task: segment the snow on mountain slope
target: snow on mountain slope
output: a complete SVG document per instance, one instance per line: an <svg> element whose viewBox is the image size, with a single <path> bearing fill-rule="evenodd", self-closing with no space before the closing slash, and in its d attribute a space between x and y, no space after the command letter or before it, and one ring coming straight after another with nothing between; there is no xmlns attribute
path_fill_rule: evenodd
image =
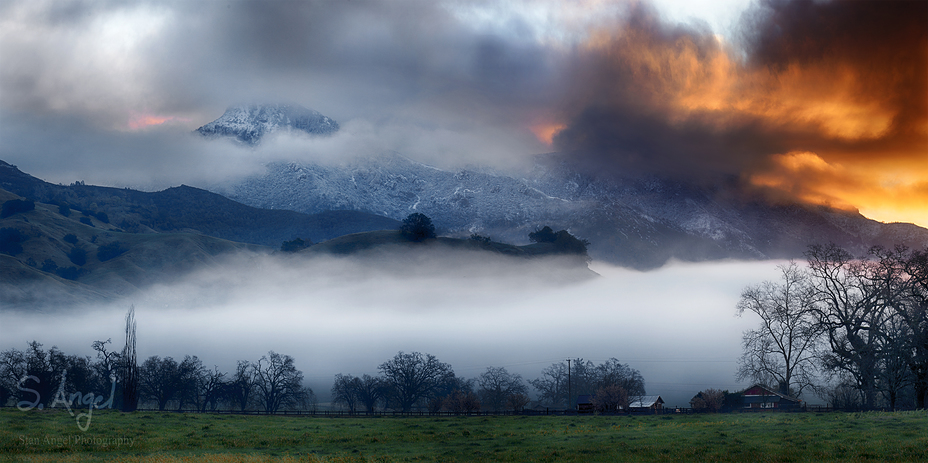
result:
<svg viewBox="0 0 928 463"><path fill-rule="evenodd" d="M833 242L861 254L874 244L893 245L900 243L915 247L928 246L928 230L919 227L877 223L853 212L800 204L774 205L754 201L718 200L713 193L697 187L654 177L622 179L587 175L573 168L568 158L556 155L537 156L533 170L519 173L503 172L485 168L446 170L419 163L392 151L377 155L345 159L339 164L303 162L275 162L267 164L265 171L234 184L216 187L234 200L256 207L314 213L330 210L353 210L369 212L399 220L416 211L430 216L442 234L464 236L475 233L514 244L526 244L528 233L545 225L568 231L591 241L590 254L595 258L642 269L658 267L673 258L694 261L729 258L800 258L809 244ZM259 114L282 114L287 111L241 109L227 112L222 128L239 130L245 143L264 126L254 122L276 118ZM324 119L324 127L338 127L334 120ZM271 124L266 127L283 127L284 123Z"/></svg>
<svg viewBox="0 0 928 463"><path fill-rule="evenodd" d="M334 133L340 129L338 123L316 111L294 104L269 104L263 105L250 104L229 107L221 117L195 130L202 135L213 137L231 137L243 143L253 146L258 144L264 136L282 130L299 130L312 135L326 135Z"/></svg>

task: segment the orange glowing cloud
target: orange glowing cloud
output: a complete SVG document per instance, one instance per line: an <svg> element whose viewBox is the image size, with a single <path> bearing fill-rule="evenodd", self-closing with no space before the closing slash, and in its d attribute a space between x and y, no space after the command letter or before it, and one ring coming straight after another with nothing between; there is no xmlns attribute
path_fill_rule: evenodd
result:
<svg viewBox="0 0 928 463"><path fill-rule="evenodd" d="M912 222L928 228L928 55L927 26L904 11L896 13L893 8L925 10L923 5L908 4L885 7L876 2L835 2L819 5L785 2L772 7L804 9L770 22L770 36L759 34L749 56L708 31L665 27L643 12L619 25L592 33L578 49L571 81L576 83L562 111L564 120L531 128L539 139L550 144L558 130L568 135L560 149L591 151L598 162L615 162L654 173L710 179L717 173L740 175L748 183L771 193L771 197L859 210L863 215L882 221ZM819 30L821 21L836 21L827 34ZM800 24L787 32L778 33L792 21ZM839 14L842 9L861 10L855 14ZM859 24L838 23L868 17Z"/></svg>
<svg viewBox="0 0 928 463"><path fill-rule="evenodd" d="M555 135L566 127L566 125L562 123L541 123L530 126L530 129L537 139L549 146L553 145L553 140Z"/></svg>
<svg viewBox="0 0 928 463"><path fill-rule="evenodd" d="M928 162L919 168L903 169L881 168L859 164L849 165L828 162L815 153L807 152L792 152L773 156L771 165L768 169L748 175L751 185L772 190L807 203L859 211L864 216L884 222L907 222L928 227L928 172Z"/></svg>
<svg viewBox="0 0 928 463"><path fill-rule="evenodd" d="M141 115L136 115L128 120L128 128L132 130L137 130L152 126L160 125L173 120L182 120L172 116Z"/></svg>

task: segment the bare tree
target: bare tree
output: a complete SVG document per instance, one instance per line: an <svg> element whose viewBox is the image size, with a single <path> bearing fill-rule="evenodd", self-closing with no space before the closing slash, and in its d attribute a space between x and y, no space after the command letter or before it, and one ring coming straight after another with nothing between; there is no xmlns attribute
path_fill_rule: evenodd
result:
<svg viewBox="0 0 928 463"><path fill-rule="evenodd" d="M443 409L456 413L471 413L480 410L481 406L479 399L473 392L459 390L455 389L447 396L443 399Z"/></svg>
<svg viewBox="0 0 928 463"><path fill-rule="evenodd" d="M125 412L131 412L137 409L141 391L140 382L140 372L137 358L136 343L136 331L135 310L133 305L129 309L126 315L125 338L125 343L121 357L121 361L122 399L122 410Z"/></svg>
<svg viewBox="0 0 928 463"><path fill-rule="evenodd" d="M359 402L359 391L361 387L360 379L350 375L336 374L334 382L331 391L333 403L344 405L348 409L350 413L354 413Z"/></svg>
<svg viewBox="0 0 928 463"><path fill-rule="evenodd" d="M557 362L542 370L541 376L529 382L539 395L539 400L543 403L556 407L566 407L568 403L568 367L566 362Z"/></svg>
<svg viewBox="0 0 928 463"><path fill-rule="evenodd" d="M724 391L717 389L710 388L698 393L696 397L692 400L691 404L694 409L698 411L718 412L723 407L726 395Z"/></svg>
<svg viewBox="0 0 928 463"><path fill-rule="evenodd" d="M620 410L628 410L630 400L628 392L622 387L617 384L611 384L601 387L597 390L591 401L596 410L602 413L613 413Z"/></svg>
<svg viewBox="0 0 928 463"><path fill-rule="evenodd" d="M589 360L577 359L571 359L571 363L563 362L555 363L542 371L542 376L529 382L538 391L541 401L552 406L566 406L571 405L574 397L583 394L594 395L600 389L615 385L623 388L630 397L637 397L645 394L644 380L638 371L625 364L620 363L616 358L610 358L598 366Z"/></svg>
<svg viewBox="0 0 928 463"><path fill-rule="evenodd" d="M512 407L509 402L512 395L527 395L527 388L520 375L509 373L505 368L499 367L488 367L486 371L477 378L477 382L479 387L478 392L482 406L486 409L497 411Z"/></svg>
<svg viewBox="0 0 928 463"><path fill-rule="evenodd" d="M27 376L27 370L25 353L16 349L11 348L0 353L0 406L5 405L9 398L14 396L14 392L19 381Z"/></svg>
<svg viewBox="0 0 928 463"><path fill-rule="evenodd" d="M523 410L526 405L531 401L528 395L524 393L520 393L518 394L514 394L507 397L507 408L515 412L519 412Z"/></svg>
<svg viewBox="0 0 928 463"><path fill-rule="evenodd" d="M596 367L596 381L598 389L605 388L612 386L619 386L626 392L629 398L637 398L646 394L645 382L642 376L638 370L632 368L627 364L622 364L617 358L610 358L600 365Z"/></svg>
<svg viewBox="0 0 928 463"><path fill-rule="evenodd" d="M294 360L291 356L278 354L271 350L267 356L263 356L254 366L256 387L259 394L258 398L267 413L274 413L281 409L298 405L304 393L302 385L303 373L294 366Z"/></svg>
<svg viewBox="0 0 928 463"><path fill-rule="evenodd" d="M897 248L896 252L888 257L894 266L901 261L903 269L903 275L901 283L902 294L893 304L894 310L904 322L907 327L909 335L904 348L908 354L905 357L912 372L916 404L917 409L925 409L928 404L928 356L928 248L920 251L909 251L903 248ZM888 259L884 254L883 259Z"/></svg>
<svg viewBox="0 0 928 463"><path fill-rule="evenodd" d="M793 262L786 266L780 266L781 281L777 283L767 281L759 285L744 289L737 307L739 317L749 311L760 317L761 323L757 329L744 331L742 344L744 351L739 361L738 379L773 385L783 394L799 394L813 383L816 373L817 348L822 330L816 317L814 292L808 275Z"/></svg>
<svg viewBox="0 0 928 463"><path fill-rule="evenodd" d="M140 382L140 392L145 398L156 402L159 410L165 410L168 403L176 398L179 392L179 365L172 357L160 358L156 356L151 356L143 362L139 370Z"/></svg>
<svg viewBox="0 0 928 463"><path fill-rule="evenodd" d="M385 386L383 381L379 378L373 377L365 373L354 383L356 387L357 400L364 406L367 412L373 412L378 402L380 402L384 399L385 391Z"/></svg>
<svg viewBox="0 0 928 463"><path fill-rule="evenodd" d="M864 408L874 408L876 404L877 380L883 337L882 328L890 316L887 284L890 280L879 275L880 267L862 259L855 259L846 251L832 244L827 246L812 245L806 253L815 289L816 311L818 322L826 334L831 350L823 355L825 368L844 371L853 377L861 394Z"/></svg>
<svg viewBox="0 0 928 463"><path fill-rule="evenodd" d="M408 411L420 401L432 395L435 391L449 376L453 377L454 373L450 365L439 361L431 354L422 355L419 351L408 354L400 351L392 360L385 362L378 367L382 374L384 382L390 395L394 399L401 410Z"/></svg>
<svg viewBox="0 0 928 463"><path fill-rule="evenodd" d="M187 402L192 403L198 410L200 403L200 391L199 387L203 377L207 374L207 370L200 359L196 356L186 355L178 366L177 379L177 393L176 398L178 402L178 410L182 410Z"/></svg>
<svg viewBox="0 0 928 463"><path fill-rule="evenodd" d="M231 400L241 411L245 411L251 403L254 395L255 385L255 373L254 366L251 362L243 360L239 360L235 371L228 385L229 395Z"/></svg>
<svg viewBox="0 0 928 463"><path fill-rule="evenodd" d="M195 392L194 397L198 410L202 412L209 410L214 410L218 408L220 400L227 395L228 388L228 384L225 379L226 374L220 371L218 366L214 366L213 371L205 368L198 369L195 378L194 390Z"/></svg>

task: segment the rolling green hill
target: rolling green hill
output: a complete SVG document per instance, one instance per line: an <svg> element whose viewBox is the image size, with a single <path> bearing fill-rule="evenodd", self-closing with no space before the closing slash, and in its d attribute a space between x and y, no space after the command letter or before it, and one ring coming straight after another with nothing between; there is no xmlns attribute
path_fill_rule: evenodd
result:
<svg viewBox="0 0 928 463"><path fill-rule="evenodd" d="M69 306L118 298L130 294L147 285L179 278L189 271L203 266L218 265L222 255L238 251L271 252L271 248L235 242L196 233L128 233L111 228L97 218L78 214L62 215L57 205L35 202L33 210L13 214L0 220L2 238L0 258L0 308L45 308L58 304ZM24 198L0 189L0 203Z"/></svg>
<svg viewBox="0 0 928 463"><path fill-rule="evenodd" d="M20 171L14 166L0 160L0 188L35 201L55 205L54 210L65 216L83 216L93 222L93 226L104 230L137 233L193 231L222 239L274 247L279 247L283 241L300 238L317 242L356 232L398 228L398 221L373 214L354 211L327 211L316 214L305 214L293 211L260 209L244 205L209 191L183 185L156 192L145 192L127 189L93 186L76 183L69 186L50 184Z"/></svg>

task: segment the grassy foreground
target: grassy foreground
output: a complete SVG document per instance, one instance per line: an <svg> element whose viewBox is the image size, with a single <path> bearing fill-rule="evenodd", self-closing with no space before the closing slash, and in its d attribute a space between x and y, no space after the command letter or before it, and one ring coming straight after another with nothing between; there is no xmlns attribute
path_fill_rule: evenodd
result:
<svg viewBox="0 0 928 463"><path fill-rule="evenodd" d="M928 412L868 413L727 414L686 416L502 416L498 417L344 418L214 415L143 412L128 414L98 410L84 433L66 410L25 411L0 409L0 461L73 462L96 461L171 462L206 461L227 462L508 461L854 461L928 461Z"/></svg>

